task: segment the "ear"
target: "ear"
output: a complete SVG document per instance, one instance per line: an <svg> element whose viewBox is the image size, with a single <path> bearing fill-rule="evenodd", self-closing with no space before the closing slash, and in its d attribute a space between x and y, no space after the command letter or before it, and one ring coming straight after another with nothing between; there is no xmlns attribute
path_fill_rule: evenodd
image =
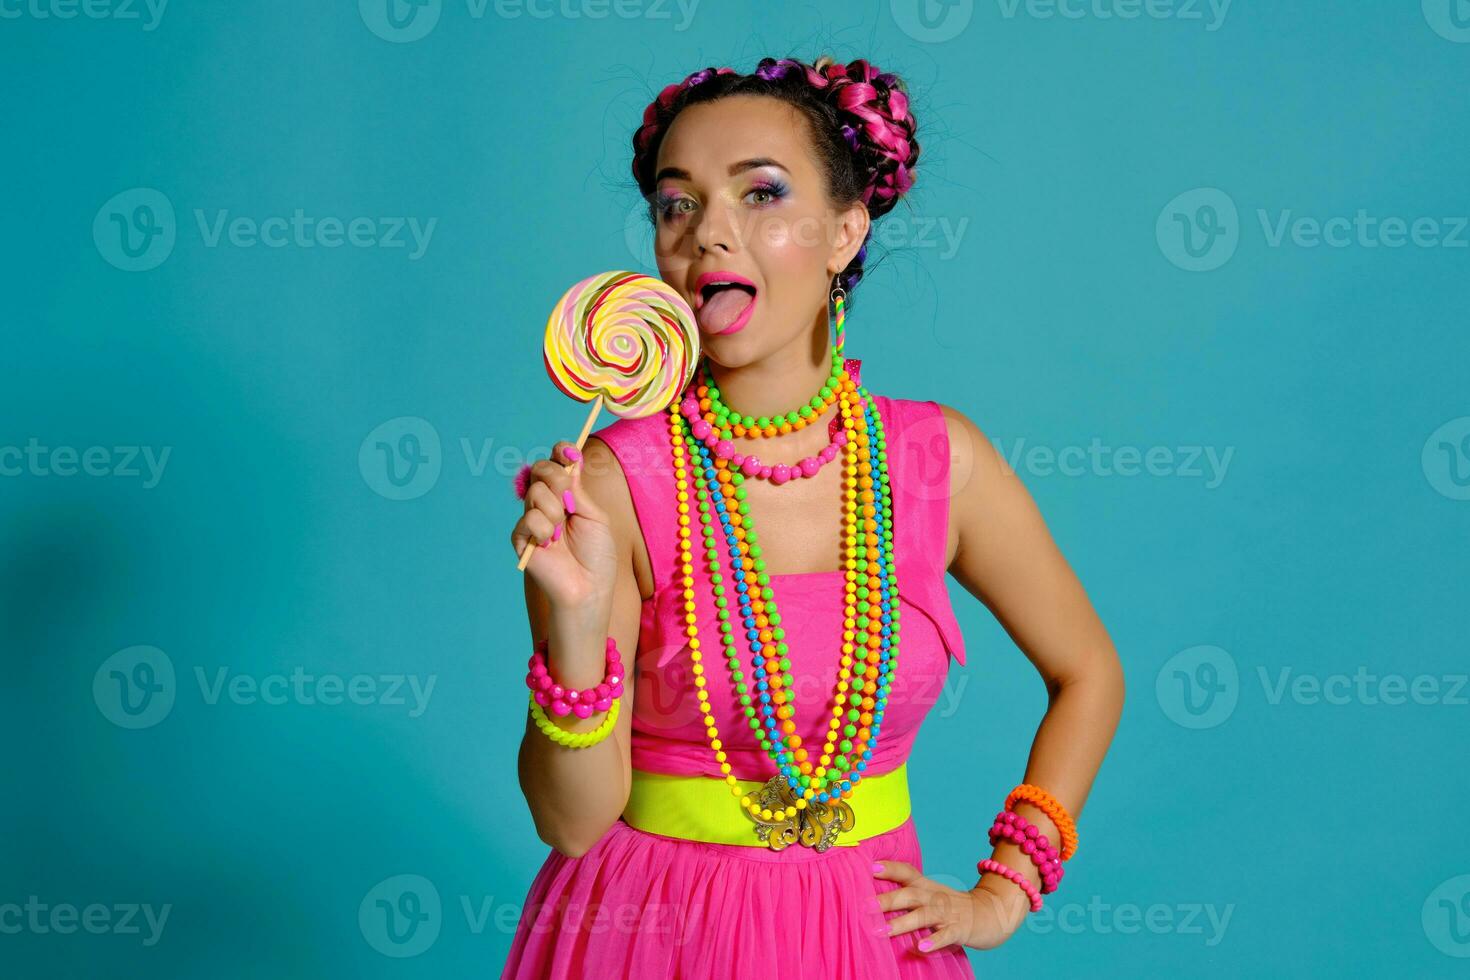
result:
<svg viewBox="0 0 1470 980"><path fill-rule="evenodd" d="M828 264L828 275L833 276L845 269L860 249L867 236L871 221L867 207L860 199L851 205L838 216L832 256Z"/></svg>

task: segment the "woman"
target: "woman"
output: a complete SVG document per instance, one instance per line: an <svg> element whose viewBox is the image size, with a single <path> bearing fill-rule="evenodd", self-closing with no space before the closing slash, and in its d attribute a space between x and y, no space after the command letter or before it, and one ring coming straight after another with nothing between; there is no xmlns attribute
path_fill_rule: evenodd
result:
<svg viewBox="0 0 1470 980"><path fill-rule="evenodd" d="M587 439L584 456L566 441L521 477L525 512L510 536L515 553L537 542L525 579L535 655L519 778L540 837L553 848L532 885L503 977L764 977L971 977L964 949L999 945L1057 884L1076 843L1074 824L1120 716L1124 685L1113 645L1026 493L973 422L946 405L869 394L843 347L847 295L860 279L873 224L911 187L919 149L903 83L863 62L818 62L764 59L753 74L703 69L660 93L634 137L633 171L650 206L660 276L696 309L704 360L678 404L647 419L619 419ZM978 883L966 893L926 879L907 797L905 758L954 656L963 665L964 644L943 584L946 570L991 609L1042 675L1051 696L1025 774L996 819Z"/></svg>

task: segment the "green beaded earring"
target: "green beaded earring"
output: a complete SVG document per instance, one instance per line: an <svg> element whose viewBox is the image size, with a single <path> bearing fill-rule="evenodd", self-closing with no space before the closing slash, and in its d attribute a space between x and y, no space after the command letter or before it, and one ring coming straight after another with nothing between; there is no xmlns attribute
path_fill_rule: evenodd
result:
<svg viewBox="0 0 1470 980"><path fill-rule="evenodd" d="M845 335L845 291L838 282L838 277L834 276L834 284L830 296L832 308L832 314L835 320L834 332L835 342L835 358L838 364L842 363Z"/></svg>

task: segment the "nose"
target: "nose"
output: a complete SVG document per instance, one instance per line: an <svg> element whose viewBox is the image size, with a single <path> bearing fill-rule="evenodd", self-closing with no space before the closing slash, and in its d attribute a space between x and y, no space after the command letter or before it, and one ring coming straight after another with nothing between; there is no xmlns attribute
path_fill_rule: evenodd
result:
<svg viewBox="0 0 1470 980"><path fill-rule="evenodd" d="M727 253L738 249L740 245L738 230L733 214L733 209L726 203L712 203L699 218L694 233L694 239L701 255L718 246Z"/></svg>

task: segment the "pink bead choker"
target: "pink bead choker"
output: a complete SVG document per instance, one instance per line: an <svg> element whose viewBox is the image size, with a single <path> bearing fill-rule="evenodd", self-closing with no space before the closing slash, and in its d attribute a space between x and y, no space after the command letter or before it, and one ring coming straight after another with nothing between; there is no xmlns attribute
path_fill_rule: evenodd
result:
<svg viewBox="0 0 1470 980"><path fill-rule="evenodd" d="M681 403L680 410L689 423L691 435L704 442L719 459L727 461L747 477L769 480L773 485L781 485L791 480L815 477L823 466L835 459L847 440L847 432L842 428L829 429L832 434L828 445L815 455L805 457L794 464L765 464L756 455L738 453L733 443L720 437L718 431L702 416L698 400L694 397L691 389Z"/></svg>

